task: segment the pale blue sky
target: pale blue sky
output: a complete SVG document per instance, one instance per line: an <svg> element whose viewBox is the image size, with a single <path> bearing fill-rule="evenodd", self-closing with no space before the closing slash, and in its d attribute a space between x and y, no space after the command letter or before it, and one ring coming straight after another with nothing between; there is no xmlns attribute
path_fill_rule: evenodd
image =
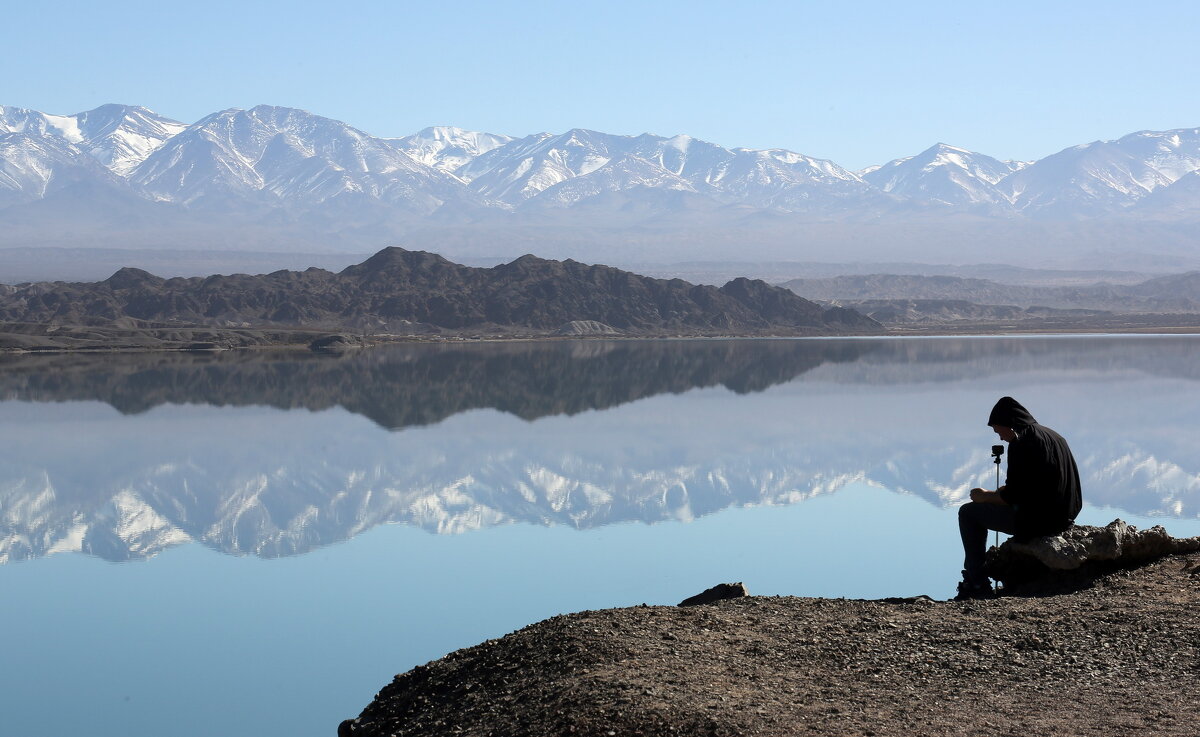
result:
<svg viewBox="0 0 1200 737"><path fill-rule="evenodd" d="M940 140L1002 158L1037 159L1067 146L1142 130L1200 126L1200 2L883 2L469 2L207 2L175 4L137 1L100 4L91 2L23 3L8 7L0 104L71 114L108 102L140 104L187 123L220 109L264 103L297 107L344 121L378 136L402 136L439 123L514 135L582 127L623 134L688 134L727 146L787 148L856 168L915 153Z"/></svg>

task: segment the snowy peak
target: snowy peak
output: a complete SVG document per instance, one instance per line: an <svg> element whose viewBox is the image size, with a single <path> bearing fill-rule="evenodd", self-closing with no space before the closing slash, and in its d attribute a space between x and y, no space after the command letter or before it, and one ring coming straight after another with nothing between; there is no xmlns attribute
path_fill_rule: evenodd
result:
<svg viewBox="0 0 1200 737"><path fill-rule="evenodd" d="M475 159L459 171L459 175L481 194L515 205L519 204L564 181L589 174L608 164L616 156L621 155L631 139L582 129L573 129L559 135L543 133L512 141Z"/></svg>
<svg viewBox="0 0 1200 737"><path fill-rule="evenodd" d="M805 155L783 149L767 149L763 150L747 149L733 149L736 154L752 156L759 161L761 165L785 167L804 172L813 179L832 178L844 181L860 181L858 176L829 160L816 159Z"/></svg>
<svg viewBox="0 0 1200 737"><path fill-rule="evenodd" d="M1171 184L1186 175L1200 169L1200 128L1170 130L1163 132L1143 131L1127 135L1116 141L1115 145L1135 158L1143 161Z"/></svg>
<svg viewBox="0 0 1200 737"><path fill-rule="evenodd" d="M932 171L939 167L960 168L976 178L994 184L1021 167L1022 163L1001 161L988 156L942 143L938 143L913 159L923 164L923 171Z"/></svg>
<svg viewBox="0 0 1200 737"><path fill-rule="evenodd" d="M668 138L646 134L635 138L634 154L661 167L667 171L688 180L700 189L703 184L710 184L715 172L719 171L737 156L733 151L708 142L685 135L678 135Z"/></svg>
<svg viewBox="0 0 1200 737"><path fill-rule="evenodd" d="M984 203L1007 203L1009 199L995 186L1022 165L1018 163L1000 161L988 156L943 143L939 143L914 156L897 159L879 167L864 171L863 178L884 192L916 200L928 200L947 205L974 205Z"/></svg>
<svg viewBox="0 0 1200 737"><path fill-rule="evenodd" d="M729 149L683 135L667 138L653 135L619 136L575 128L560 135L540 134L513 141L473 160L456 173L482 194L516 205L554 190L557 202L565 196L573 200L585 192L618 191L644 186L702 193L724 202L743 201L753 205L786 209L807 208L826 197L841 197L871 189L856 175L831 162L784 150ZM567 187L566 182L585 178L596 180Z"/></svg>
<svg viewBox="0 0 1200 737"><path fill-rule="evenodd" d="M812 211L828 206L839 210L847 198L865 195L864 205L873 206L872 188L853 173L831 162L780 149L759 150L742 148L728 149L695 139L677 137L669 139L642 140L643 156L660 163L691 183L696 191L710 195L720 202L789 211Z"/></svg>
<svg viewBox="0 0 1200 737"><path fill-rule="evenodd" d="M188 126L184 124L158 115L143 107L110 104L74 116L83 135L80 145L91 156L119 176L126 176L152 153Z"/></svg>
<svg viewBox="0 0 1200 737"><path fill-rule="evenodd" d="M54 137L70 144L79 143L84 139L75 116L54 115L21 108L0 106L0 133L17 133L32 136Z"/></svg>
<svg viewBox="0 0 1200 737"><path fill-rule="evenodd" d="M1192 128L1159 132L1143 131L1111 141L1098 141L1069 148L1033 163L1005 180L1003 187L1018 209L1043 215L1089 216L1128 208L1155 191L1168 186L1191 172L1200 170L1200 129Z"/></svg>
<svg viewBox="0 0 1200 737"><path fill-rule="evenodd" d="M606 192L621 192L638 188L646 188L665 191L697 192L696 188L687 180L666 170L655 163L630 154L611 160L586 175L566 179L542 192L536 202L559 205L571 205Z"/></svg>
<svg viewBox="0 0 1200 737"><path fill-rule="evenodd" d="M231 109L215 113L186 128L135 169L130 178L152 199L187 203L232 197L315 204L342 197L363 198L401 203L424 212L431 212L448 199L460 198L463 186L451 177L418 162L383 139L376 139L346 124L297 109L262 105L249 110Z"/></svg>
<svg viewBox="0 0 1200 737"><path fill-rule="evenodd" d="M473 131L447 126L428 127L411 136L393 140L400 150L415 160L439 170L453 174L475 158L514 140L513 137Z"/></svg>
<svg viewBox="0 0 1200 737"><path fill-rule="evenodd" d="M11 132L57 139L89 155L118 176L125 176L152 152L185 128L184 124L160 116L145 108L113 104L108 104L92 110L72 115L53 115L15 108L0 108L0 132Z"/></svg>

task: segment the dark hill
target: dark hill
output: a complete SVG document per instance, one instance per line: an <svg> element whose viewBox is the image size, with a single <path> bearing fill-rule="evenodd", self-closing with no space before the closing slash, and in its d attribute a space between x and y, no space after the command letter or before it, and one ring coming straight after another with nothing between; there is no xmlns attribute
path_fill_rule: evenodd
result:
<svg viewBox="0 0 1200 737"><path fill-rule="evenodd" d="M449 331L484 333L524 332L549 333L572 321L596 321L630 334L815 334L881 332L880 324L852 310L824 307L761 281L737 279L720 288L646 277L606 266L543 259L528 255L490 269L462 266L431 253L388 248L338 274L315 268L253 276L241 274L164 280L138 269L124 268L105 281L92 283L39 283L23 285L0 296L0 321L71 325L128 324L131 319L150 325L198 325L228 327L294 327L366 330L404 334Z"/></svg>

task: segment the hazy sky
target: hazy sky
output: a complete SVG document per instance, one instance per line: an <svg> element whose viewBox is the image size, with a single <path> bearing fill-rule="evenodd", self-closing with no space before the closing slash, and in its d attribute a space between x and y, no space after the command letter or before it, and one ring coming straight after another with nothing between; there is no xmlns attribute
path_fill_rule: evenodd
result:
<svg viewBox="0 0 1200 737"><path fill-rule="evenodd" d="M1072 145L1143 130L1200 126L1200 4L1190 0L1162 2L753 2L454 2L266 2L213 0L183 4L152 2L22 3L8 6L0 104L71 114L109 102L139 104L188 123L221 109L264 103L296 107L341 120L377 136L400 136L441 124L515 135L582 127L623 134L688 134L730 147L787 148L855 168L913 154L940 140L1002 158L1035 159Z"/></svg>

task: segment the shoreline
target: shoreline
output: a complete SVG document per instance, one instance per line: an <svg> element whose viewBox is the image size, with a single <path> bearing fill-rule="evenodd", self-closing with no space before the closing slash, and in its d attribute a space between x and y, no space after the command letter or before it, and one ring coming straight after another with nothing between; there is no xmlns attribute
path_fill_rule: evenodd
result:
<svg viewBox="0 0 1200 737"><path fill-rule="evenodd" d="M1151 335L1171 336L1200 335L1200 325L1163 324L1144 325L1057 327L972 324L963 326L891 327L881 333L809 333L799 334L767 333L655 333L587 335L560 335L519 332L471 332L428 334L370 334L317 328L251 327L227 328L196 326L137 328L98 326L0 325L0 355L145 353L150 352L208 353L235 350L321 350L332 353L384 345L525 342L679 340L771 340L957 337L1023 337ZM339 345L327 350L313 346L316 341L340 337Z"/></svg>

